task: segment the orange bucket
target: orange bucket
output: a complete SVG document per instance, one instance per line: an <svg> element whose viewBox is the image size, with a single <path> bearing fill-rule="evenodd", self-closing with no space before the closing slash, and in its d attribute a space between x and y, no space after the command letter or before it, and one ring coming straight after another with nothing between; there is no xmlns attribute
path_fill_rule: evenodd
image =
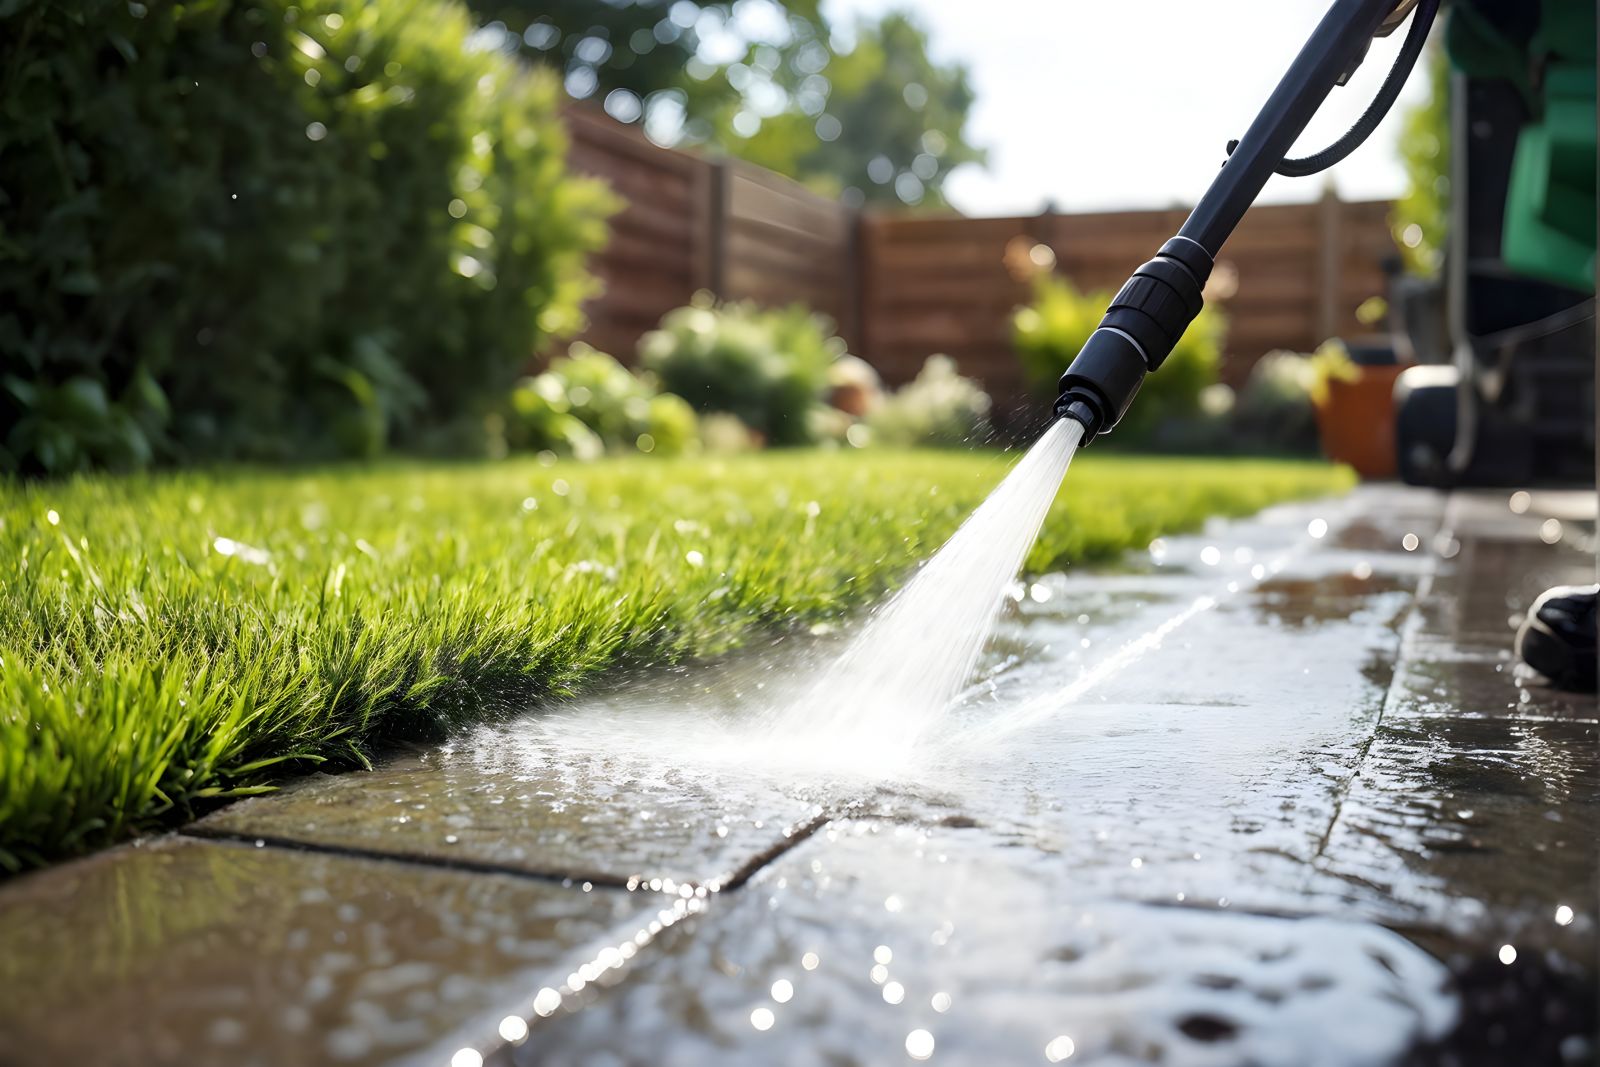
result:
<svg viewBox="0 0 1600 1067"><path fill-rule="evenodd" d="M1331 380L1327 383L1327 401L1316 407L1316 416L1323 453L1332 461L1348 464L1365 480L1393 479L1397 471L1394 425L1393 390L1396 379L1405 368L1401 365L1359 366L1359 376L1355 381Z"/></svg>

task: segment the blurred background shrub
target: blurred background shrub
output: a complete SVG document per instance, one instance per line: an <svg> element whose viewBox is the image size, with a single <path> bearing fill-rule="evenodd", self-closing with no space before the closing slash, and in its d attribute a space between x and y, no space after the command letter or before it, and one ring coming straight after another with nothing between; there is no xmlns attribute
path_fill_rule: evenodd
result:
<svg viewBox="0 0 1600 1067"><path fill-rule="evenodd" d="M673 394L656 392L652 379L638 377L609 355L582 343L572 345L567 357L555 359L544 373L520 381L512 392L506 426L508 446L521 450L545 451L589 460L605 452L639 451L667 455L680 454L699 446L698 417L686 401Z"/></svg>
<svg viewBox="0 0 1600 1067"><path fill-rule="evenodd" d="M556 79L523 71L512 57L474 48L469 14L449 0L257 0L188 4L94 0L16 0L0 5L0 156L6 161L0 191L0 441L0 468L60 472L92 465L135 467L160 459L368 455L388 445L467 447L539 342L579 326L578 302L589 288L581 257L602 242L609 195L566 172Z"/></svg>
<svg viewBox="0 0 1600 1067"><path fill-rule="evenodd" d="M697 411L733 414L769 445L813 444L822 430L818 418L830 389L829 368L846 353L844 342L833 334L830 321L800 306L767 310L745 302L717 305L708 294L701 293L687 306L667 313L660 326L640 339L639 352L643 366L658 377L663 389L686 399Z"/></svg>
<svg viewBox="0 0 1600 1067"><path fill-rule="evenodd" d="M960 376L952 359L944 355L935 355L928 358L914 380L883 400L866 418L872 442L886 445L952 447L979 444L987 433L991 399L976 381Z"/></svg>
<svg viewBox="0 0 1600 1067"><path fill-rule="evenodd" d="M1082 293L1067 279L1052 275L1039 275L1033 280L1033 303L1018 309L1013 318L1014 344L1030 383L1043 396L1054 398L1057 381L1098 325L1113 294L1101 291ZM1138 400L1114 431L1116 441L1144 443L1158 425L1200 414L1201 391L1216 382L1227 320L1214 304L1208 304L1190 325L1157 374L1150 375L1141 387Z"/></svg>
<svg viewBox="0 0 1600 1067"><path fill-rule="evenodd" d="M1317 387L1317 371L1309 357L1289 351L1273 351L1255 363L1235 402L1232 423L1235 436L1260 450L1312 453L1318 448L1318 434L1312 397Z"/></svg>

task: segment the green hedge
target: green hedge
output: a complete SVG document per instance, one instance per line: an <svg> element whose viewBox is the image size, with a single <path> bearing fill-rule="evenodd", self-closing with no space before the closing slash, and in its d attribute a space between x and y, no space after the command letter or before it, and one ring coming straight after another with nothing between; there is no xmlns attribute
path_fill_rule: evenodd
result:
<svg viewBox="0 0 1600 1067"><path fill-rule="evenodd" d="M465 443L544 337L573 330L588 283L581 258L602 241L609 199L601 188L568 175L555 81L522 71L512 58L472 46L473 22L462 7L442 0L197 0L182 4L115 0L0 0L0 293L0 468L57 471L187 458L324 456Z"/></svg>

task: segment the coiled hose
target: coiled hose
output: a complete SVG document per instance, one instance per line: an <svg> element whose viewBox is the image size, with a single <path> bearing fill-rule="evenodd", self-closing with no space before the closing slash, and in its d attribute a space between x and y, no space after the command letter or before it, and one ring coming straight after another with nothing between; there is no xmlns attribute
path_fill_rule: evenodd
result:
<svg viewBox="0 0 1600 1067"><path fill-rule="evenodd" d="M1285 158L1274 168L1275 173L1290 177L1304 177L1326 170L1344 159L1370 136L1392 107L1422 51L1440 4L1440 0L1421 0L1414 14L1406 37L1389 72L1370 105L1346 133L1323 150L1301 158ZM1231 156L1240 142L1232 139L1226 147Z"/></svg>

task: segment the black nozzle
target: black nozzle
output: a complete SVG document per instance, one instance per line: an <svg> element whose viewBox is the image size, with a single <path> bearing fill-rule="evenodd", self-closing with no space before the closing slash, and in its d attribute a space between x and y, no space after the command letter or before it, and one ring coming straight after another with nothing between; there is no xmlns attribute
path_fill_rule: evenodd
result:
<svg viewBox="0 0 1600 1067"><path fill-rule="evenodd" d="M1084 425L1083 443L1091 441L1096 435L1110 431L1127 411L1147 372L1146 356L1132 338L1119 330L1101 326L1091 336L1060 380L1055 412L1060 417L1072 418Z"/></svg>
<svg viewBox="0 0 1600 1067"><path fill-rule="evenodd" d="M1061 378L1055 412L1058 417L1072 418L1085 426L1084 443L1112 429L1127 411L1146 373L1158 368L1203 306L1202 289L1212 267L1210 256L1197 244L1181 237L1167 242L1154 259L1142 265L1116 295L1098 327Z"/></svg>

